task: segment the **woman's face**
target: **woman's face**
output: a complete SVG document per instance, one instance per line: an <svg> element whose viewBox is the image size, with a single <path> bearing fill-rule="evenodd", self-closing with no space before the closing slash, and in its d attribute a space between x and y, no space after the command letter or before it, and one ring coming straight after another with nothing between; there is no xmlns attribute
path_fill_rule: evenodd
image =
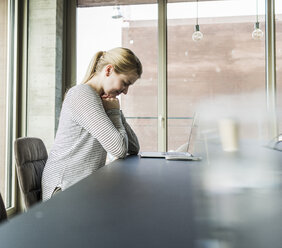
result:
<svg viewBox="0 0 282 248"><path fill-rule="evenodd" d="M138 78L139 77L135 74L119 74L115 72L113 67L112 65L108 65L105 69L105 74L103 85L104 93L103 91L102 97L115 97L121 94L121 93L126 94L127 94L129 86L133 85Z"/></svg>

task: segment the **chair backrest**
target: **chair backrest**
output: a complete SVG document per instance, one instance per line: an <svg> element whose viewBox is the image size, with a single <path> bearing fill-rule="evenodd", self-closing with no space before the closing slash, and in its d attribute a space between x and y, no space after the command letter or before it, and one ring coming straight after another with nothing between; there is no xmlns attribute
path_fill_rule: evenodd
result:
<svg viewBox="0 0 282 248"><path fill-rule="evenodd" d="M38 202L42 200L42 190L41 185L42 173L48 157L47 151L45 146L42 140L38 138L28 137L20 138L15 140L14 145L16 164L17 171L17 175L20 187L24 197L25 204L27 208Z"/></svg>
<svg viewBox="0 0 282 248"><path fill-rule="evenodd" d="M4 203L0 192L0 222L1 222L7 219L7 214Z"/></svg>

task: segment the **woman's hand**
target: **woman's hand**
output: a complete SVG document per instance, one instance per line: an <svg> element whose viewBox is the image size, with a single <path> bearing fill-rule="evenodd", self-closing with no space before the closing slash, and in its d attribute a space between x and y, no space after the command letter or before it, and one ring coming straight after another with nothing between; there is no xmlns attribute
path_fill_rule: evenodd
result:
<svg viewBox="0 0 282 248"><path fill-rule="evenodd" d="M116 109L120 109L119 99L117 98L103 98L102 96L102 100L103 104L105 110Z"/></svg>

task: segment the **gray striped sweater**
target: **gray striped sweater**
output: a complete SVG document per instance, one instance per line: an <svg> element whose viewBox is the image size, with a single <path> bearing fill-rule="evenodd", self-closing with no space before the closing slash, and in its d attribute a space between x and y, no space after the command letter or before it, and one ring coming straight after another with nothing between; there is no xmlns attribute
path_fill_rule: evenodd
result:
<svg viewBox="0 0 282 248"><path fill-rule="evenodd" d="M139 145L137 137L126 121L121 110L115 109L105 111L100 97L96 91L92 89L89 85L82 84L73 87L68 91L62 107L59 124L54 144L50 151L49 156L42 175L42 191L44 201L50 198L55 188L59 187L64 190L92 173L98 169L105 165L107 152L115 157L124 158L127 153L136 154L139 152Z"/></svg>

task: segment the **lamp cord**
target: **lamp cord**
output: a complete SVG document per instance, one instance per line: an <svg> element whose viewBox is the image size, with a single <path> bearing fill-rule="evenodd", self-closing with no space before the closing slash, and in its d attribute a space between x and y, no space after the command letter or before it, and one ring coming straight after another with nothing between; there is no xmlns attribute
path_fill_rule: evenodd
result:
<svg viewBox="0 0 282 248"><path fill-rule="evenodd" d="M258 0L256 0L256 22L258 22Z"/></svg>
<svg viewBox="0 0 282 248"><path fill-rule="evenodd" d="M198 25L198 0L197 0L196 7L196 25Z"/></svg>

